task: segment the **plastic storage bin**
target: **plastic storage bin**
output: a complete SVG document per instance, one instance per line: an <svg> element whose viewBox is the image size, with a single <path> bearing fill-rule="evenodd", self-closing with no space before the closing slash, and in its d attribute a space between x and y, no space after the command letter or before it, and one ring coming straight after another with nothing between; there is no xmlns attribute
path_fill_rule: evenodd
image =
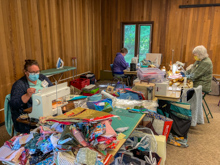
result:
<svg viewBox="0 0 220 165"><path fill-rule="evenodd" d="M84 74L79 77L81 78L85 78L90 79L90 84L95 84L96 79L95 78L95 74L91 73L87 73L89 74Z"/></svg>
<svg viewBox="0 0 220 165"><path fill-rule="evenodd" d="M90 85L90 79L82 78L78 78L80 79L77 79L70 81L70 85L71 85L81 90L83 88L88 85Z"/></svg>
<svg viewBox="0 0 220 165"><path fill-rule="evenodd" d="M164 79L165 72L164 72L157 68L139 68L137 72L137 77L142 81L146 81L150 83L161 83L165 80Z"/></svg>

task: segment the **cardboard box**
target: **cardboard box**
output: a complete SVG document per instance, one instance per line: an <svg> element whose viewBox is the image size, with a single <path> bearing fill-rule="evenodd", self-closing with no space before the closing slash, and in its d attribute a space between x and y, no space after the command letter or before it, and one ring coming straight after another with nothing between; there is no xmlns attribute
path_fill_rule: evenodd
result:
<svg viewBox="0 0 220 165"><path fill-rule="evenodd" d="M153 100L155 96L155 84L151 83L141 82L137 82L133 85L136 85L131 89L133 90L142 92L146 100Z"/></svg>
<svg viewBox="0 0 220 165"><path fill-rule="evenodd" d="M111 70L100 70L100 80L112 80L113 79L112 72Z"/></svg>

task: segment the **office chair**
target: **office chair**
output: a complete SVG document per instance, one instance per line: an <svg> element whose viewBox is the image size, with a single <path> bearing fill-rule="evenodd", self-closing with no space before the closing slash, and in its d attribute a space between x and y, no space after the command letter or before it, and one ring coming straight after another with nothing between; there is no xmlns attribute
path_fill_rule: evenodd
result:
<svg viewBox="0 0 220 165"><path fill-rule="evenodd" d="M5 125L7 131L10 136L12 137L17 133L14 129L14 125L12 120L11 111L9 103L11 95L12 94L8 94L5 98L4 109Z"/></svg>

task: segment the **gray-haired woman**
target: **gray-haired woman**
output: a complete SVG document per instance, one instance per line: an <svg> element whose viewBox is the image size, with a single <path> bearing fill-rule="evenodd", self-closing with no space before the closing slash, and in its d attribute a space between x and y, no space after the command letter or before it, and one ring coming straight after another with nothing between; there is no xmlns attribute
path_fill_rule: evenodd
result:
<svg viewBox="0 0 220 165"><path fill-rule="evenodd" d="M192 68L186 71L186 76L187 78L192 80L193 82L193 87L197 87L202 84L202 88L203 92L210 92L211 88L211 84L213 69L213 65L211 60L208 56L207 51L207 49L202 45L195 47L192 52L196 61L193 65Z"/></svg>

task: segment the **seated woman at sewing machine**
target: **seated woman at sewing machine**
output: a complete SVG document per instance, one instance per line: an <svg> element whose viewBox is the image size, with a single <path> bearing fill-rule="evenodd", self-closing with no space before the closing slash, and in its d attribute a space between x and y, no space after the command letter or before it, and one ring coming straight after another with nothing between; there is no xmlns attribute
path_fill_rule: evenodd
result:
<svg viewBox="0 0 220 165"><path fill-rule="evenodd" d="M194 58L196 61L189 70L186 71L186 76L187 78L192 80L193 82L193 87L197 87L200 85L202 85L202 91L205 92L210 92L211 88L211 82L212 78L213 66L211 59L208 57L207 50L204 46L201 45L194 48L193 52Z"/></svg>
<svg viewBox="0 0 220 165"><path fill-rule="evenodd" d="M127 64L124 58L128 52L129 51L125 48L122 48L120 52L121 53L117 53L116 56L114 60L113 66L113 70L114 74L120 74L118 75L123 74L124 74L123 70L124 70L129 66L128 62Z"/></svg>
<svg viewBox="0 0 220 165"><path fill-rule="evenodd" d="M24 109L26 109L30 107L32 107L32 100L31 98L32 94L39 92L42 89L53 85L49 79L45 76L41 74L40 75L40 70L38 62L35 60L25 60L24 71L25 75L15 82L12 87L11 94L11 98L9 102L9 103L11 110L12 118L14 125L14 127L17 132L24 133L29 133L30 131L30 126L22 123L17 122L16 119L22 114Z"/></svg>

